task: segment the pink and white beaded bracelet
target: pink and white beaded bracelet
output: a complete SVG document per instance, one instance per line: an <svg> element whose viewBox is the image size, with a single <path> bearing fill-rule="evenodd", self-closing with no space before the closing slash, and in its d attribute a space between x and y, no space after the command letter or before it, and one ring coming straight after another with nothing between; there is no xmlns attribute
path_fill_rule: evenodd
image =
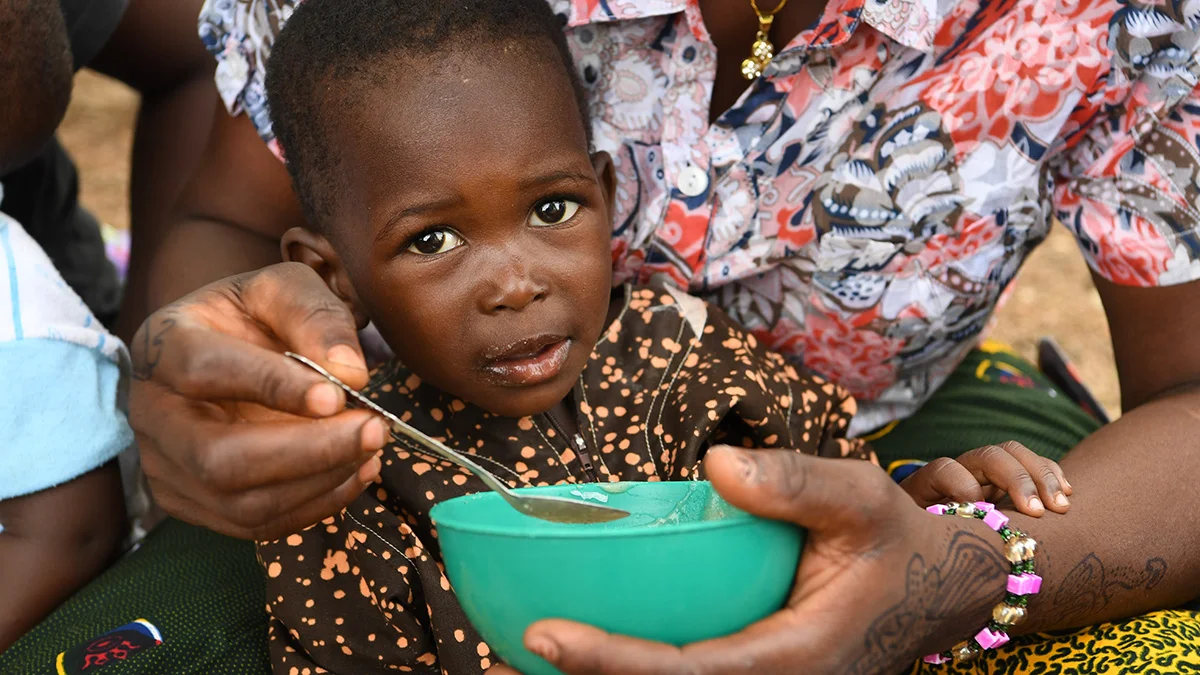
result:
<svg viewBox="0 0 1200 675"><path fill-rule="evenodd" d="M948 651L923 657L924 662L931 664L972 661L985 650L999 647L1009 641L1007 630L1025 620L1028 597L1039 592L1042 580L1035 572L1034 561L1037 542L1023 533L1008 526L1009 518L988 502L952 503L927 507L927 511L939 515L953 515L979 519L999 533L1005 543L1005 557L1013 565L1007 581L1005 600L993 607L991 619L986 626L972 637L956 645Z"/></svg>

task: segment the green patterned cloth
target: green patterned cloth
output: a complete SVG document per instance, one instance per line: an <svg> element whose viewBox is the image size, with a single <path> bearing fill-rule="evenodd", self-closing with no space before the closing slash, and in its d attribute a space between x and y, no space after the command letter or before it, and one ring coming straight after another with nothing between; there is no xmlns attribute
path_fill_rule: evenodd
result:
<svg viewBox="0 0 1200 675"><path fill-rule="evenodd" d="M153 624L161 631L163 643L122 662L100 668L101 675L167 674L259 675L270 671L266 647L265 589L251 544L230 539L177 521L169 521L158 527L138 549L72 598L0 657L0 675L37 675L55 672L54 660L61 651L83 645L106 632L141 618ZM892 427L872 441L886 466L896 460L927 460L941 455L955 456L980 445L1014 439L1043 454L1056 459L1100 425L1054 388L1027 361L985 345L983 350L973 352L919 414Z"/></svg>
<svg viewBox="0 0 1200 675"><path fill-rule="evenodd" d="M942 456L956 456L971 449L1012 440L1019 441L1037 453L1058 461L1072 448L1102 425L1056 387L1034 366L1000 345L988 342L968 355L943 386L915 415L868 437L885 468L909 460L927 461Z"/></svg>
<svg viewBox="0 0 1200 675"><path fill-rule="evenodd" d="M0 675L39 675L56 673L55 660L60 652L83 645L106 632L141 618L158 627L164 643L96 671L104 675L160 674L181 675L259 675L270 672L265 636L267 628L263 582L251 543L235 540L171 519L155 529L138 548L81 591L0 656Z"/></svg>

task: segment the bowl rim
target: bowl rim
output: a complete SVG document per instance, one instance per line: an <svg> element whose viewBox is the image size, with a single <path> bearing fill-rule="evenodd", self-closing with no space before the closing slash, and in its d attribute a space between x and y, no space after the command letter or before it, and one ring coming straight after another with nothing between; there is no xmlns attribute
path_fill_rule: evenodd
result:
<svg viewBox="0 0 1200 675"><path fill-rule="evenodd" d="M694 521L656 527L640 526L625 528L599 529L566 527L552 531L529 532L514 526L499 526L439 520L437 512L445 505L453 501L469 499L494 499L504 504L505 508L512 508L495 492L484 490L459 496L434 504L428 515L439 533L445 529L466 533L494 535L526 539L609 539L654 536L659 537L723 529L733 527L781 522L755 516L740 509L730 517L713 520ZM564 483L556 485L519 488L519 490L531 492L552 491L566 487L608 486L652 484L648 481L621 481L616 483ZM712 485L709 481L669 481L678 483L691 482Z"/></svg>

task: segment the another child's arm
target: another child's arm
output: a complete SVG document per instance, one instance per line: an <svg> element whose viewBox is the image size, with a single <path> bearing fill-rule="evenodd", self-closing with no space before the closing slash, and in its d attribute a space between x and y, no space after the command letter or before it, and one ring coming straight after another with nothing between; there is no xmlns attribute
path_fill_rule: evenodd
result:
<svg viewBox="0 0 1200 675"><path fill-rule="evenodd" d="M1065 513L1070 505L1067 498L1073 492L1057 462L1038 455L1019 443L1010 441L1000 445L987 446L969 451L956 459L940 458L929 463L900 483L921 507L948 501L968 502L993 501L1007 493L1018 511L1033 517L1040 517L1047 508L1056 513Z"/></svg>
<svg viewBox="0 0 1200 675"><path fill-rule="evenodd" d="M79 588L96 576L111 562L125 532L126 516L120 473L115 461L64 484L28 495L0 501L0 596L0 653Z"/></svg>

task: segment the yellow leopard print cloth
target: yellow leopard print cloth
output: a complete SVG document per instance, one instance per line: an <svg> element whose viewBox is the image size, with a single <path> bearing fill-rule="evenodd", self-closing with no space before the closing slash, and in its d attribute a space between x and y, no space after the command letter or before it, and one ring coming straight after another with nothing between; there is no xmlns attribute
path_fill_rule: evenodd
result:
<svg viewBox="0 0 1200 675"><path fill-rule="evenodd" d="M1000 649L987 651L974 663L935 665L919 663L911 670L911 675L1097 675L1115 674L1174 675L1200 673L1200 611L1160 611L1117 623L1107 623L1076 630L1037 634L1017 638Z"/></svg>

